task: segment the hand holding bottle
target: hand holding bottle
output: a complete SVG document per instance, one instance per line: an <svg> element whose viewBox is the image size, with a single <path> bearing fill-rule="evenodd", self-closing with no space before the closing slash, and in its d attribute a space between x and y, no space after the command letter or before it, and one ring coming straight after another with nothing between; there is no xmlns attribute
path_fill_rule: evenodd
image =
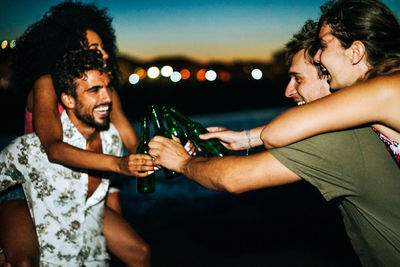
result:
<svg viewBox="0 0 400 267"><path fill-rule="evenodd" d="M168 138L172 138L173 135L166 129L162 122L161 115L160 117L159 111L156 105L152 104L154 105L150 105L147 107L154 126L155 131L154 134L156 136L160 136ZM167 168L163 168L163 172L164 172L166 178L169 179L173 178L179 175L179 174Z"/></svg>
<svg viewBox="0 0 400 267"><path fill-rule="evenodd" d="M184 148L189 154L194 156L197 154L196 149L196 147L192 141L188 139L185 132L178 124L178 123L172 115L171 115L166 106L162 106L161 111L162 109L162 114L166 123L168 131L174 136L178 138L179 138L181 145L185 144Z"/></svg>
<svg viewBox="0 0 400 267"><path fill-rule="evenodd" d="M197 151L196 147L193 143L192 141L188 140L187 141L184 147L184 148L187 152L188 154L192 156L196 156L197 155Z"/></svg>
<svg viewBox="0 0 400 267"><path fill-rule="evenodd" d="M208 132L204 126L197 122L192 121L191 119L180 112L174 107L172 107L169 109L173 116L175 116L185 128L187 138L191 140L200 150L210 157L217 156L221 157L228 151L223 145L219 143L219 141L214 139L212 140L203 140L199 139L199 134L203 134Z"/></svg>
<svg viewBox="0 0 400 267"><path fill-rule="evenodd" d="M118 159L118 164L119 170L118 172L125 175L140 177L145 177L153 173L154 171L154 167L152 159L152 157L148 155L142 154L132 154L119 158Z"/></svg>
<svg viewBox="0 0 400 267"><path fill-rule="evenodd" d="M154 164L163 166L163 167L180 173L187 160L191 158L191 157L185 149L180 142L178 138L173 137L173 139L167 138L160 136L154 136L151 140L149 144L149 148L150 148L149 152L151 156L152 156L154 160Z"/></svg>

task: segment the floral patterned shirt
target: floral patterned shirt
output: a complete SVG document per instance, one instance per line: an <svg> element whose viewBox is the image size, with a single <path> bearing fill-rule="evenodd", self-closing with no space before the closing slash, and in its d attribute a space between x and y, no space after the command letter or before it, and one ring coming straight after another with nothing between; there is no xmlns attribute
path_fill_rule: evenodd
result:
<svg viewBox="0 0 400 267"><path fill-rule="evenodd" d="M17 138L0 153L0 191L18 183L22 184L36 229L40 245L41 261L41 266L107 266L109 257L106 251L106 246L103 231L103 221L105 200L109 186L109 174L104 174L102 181L92 195L86 200L88 185L88 173L82 169L72 169L58 164L50 163L38 137L34 134L29 134ZM116 128L111 124L109 130L101 132L102 145L103 153L118 156L122 155L122 142ZM86 149L86 141L69 119L68 115L64 111L61 117L63 128L64 142L82 149Z"/></svg>
<svg viewBox="0 0 400 267"><path fill-rule="evenodd" d="M400 144L393 140L388 137L384 134L378 130L374 128L372 128L374 131L384 143L387 149L392 156L395 160L398 166L400 167Z"/></svg>

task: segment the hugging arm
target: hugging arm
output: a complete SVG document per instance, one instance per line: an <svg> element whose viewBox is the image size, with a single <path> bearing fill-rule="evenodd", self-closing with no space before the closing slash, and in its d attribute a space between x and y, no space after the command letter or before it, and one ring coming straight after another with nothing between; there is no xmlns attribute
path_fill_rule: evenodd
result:
<svg viewBox="0 0 400 267"><path fill-rule="evenodd" d="M49 161L74 167L116 172L128 175L134 175L140 177L146 176L146 173L139 173L138 171L151 171L151 157L144 155L134 154L124 157L117 157L100 153L96 153L80 149L63 142L63 135L60 117L57 107L57 98L50 75L46 75L39 78L35 83L33 91L33 105L32 109L33 113L33 127L41 142L47 154ZM122 130L122 138L127 139L128 135L133 135L133 128L126 131ZM126 125L126 120L119 118L124 114L117 116L112 116L118 118L117 125ZM132 150L135 146L137 141L132 140L129 145ZM117 100L117 108L120 107Z"/></svg>
<svg viewBox="0 0 400 267"><path fill-rule="evenodd" d="M345 129L367 124L379 123L398 131L400 130L400 123L398 120L400 113L398 108L400 96L400 74L383 77L379 77L347 88L342 89L337 92L302 106L295 107L286 111L267 124L261 133L261 138L266 148L281 147L321 133Z"/></svg>

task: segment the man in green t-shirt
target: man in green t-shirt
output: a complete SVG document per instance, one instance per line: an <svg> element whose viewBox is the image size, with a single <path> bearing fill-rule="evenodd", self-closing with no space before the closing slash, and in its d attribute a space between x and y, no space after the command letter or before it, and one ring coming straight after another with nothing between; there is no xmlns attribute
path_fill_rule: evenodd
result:
<svg viewBox="0 0 400 267"><path fill-rule="evenodd" d="M400 262L400 169L387 151L385 146L370 127L362 128L318 135L285 147L273 149L248 156L227 156L220 158L190 157L179 143L170 139L157 136L153 138L149 145L155 163L178 172L195 181L203 186L216 191L226 191L234 193L240 193L252 190L295 182L304 179L318 188L327 201L335 199L342 214L347 233L362 264L366 266L397 266ZM308 68L298 69L296 63L304 63L300 57L293 56L289 73L293 77L286 90L286 96L291 97L298 103L312 101L322 96L317 94L317 87L304 87L300 84L296 85L294 90L290 85L294 78L296 83L299 77L305 80L304 71ZM306 59L308 49L303 49L298 52ZM314 78L315 83L319 80ZM310 85L313 81L308 80ZM310 88L315 89L306 91Z"/></svg>
<svg viewBox="0 0 400 267"><path fill-rule="evenodd" d="M400 185L400 170L393 159L387 151L385 146L370 127L356 129L319 135L285 147L269 150L270 154L282 164L294 173L317 187L327 201L336 199L344 221L346 231L356 252L359 256L362 264L366 266L397 266L400 262L400 199L399 195Z"/></svg>

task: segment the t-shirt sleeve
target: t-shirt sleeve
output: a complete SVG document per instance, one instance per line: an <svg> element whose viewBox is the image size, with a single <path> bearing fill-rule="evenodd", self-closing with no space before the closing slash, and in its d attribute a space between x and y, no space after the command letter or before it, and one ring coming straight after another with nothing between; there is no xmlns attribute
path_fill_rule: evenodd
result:
<svg viewBox="0 0 400 267"><path fill-rule="evenodd" d="M298 175L318 188L324 197L328 200L341 196L350 194L354 191L356 180L351 178L361 174L362 176L364 163L363 156L360 152L360 146L356 130L348 130L318 135L284 147L270 150L271 154L284 165ZM365 128L361 128L365 131L372 131L371 129Z"/></svg>

